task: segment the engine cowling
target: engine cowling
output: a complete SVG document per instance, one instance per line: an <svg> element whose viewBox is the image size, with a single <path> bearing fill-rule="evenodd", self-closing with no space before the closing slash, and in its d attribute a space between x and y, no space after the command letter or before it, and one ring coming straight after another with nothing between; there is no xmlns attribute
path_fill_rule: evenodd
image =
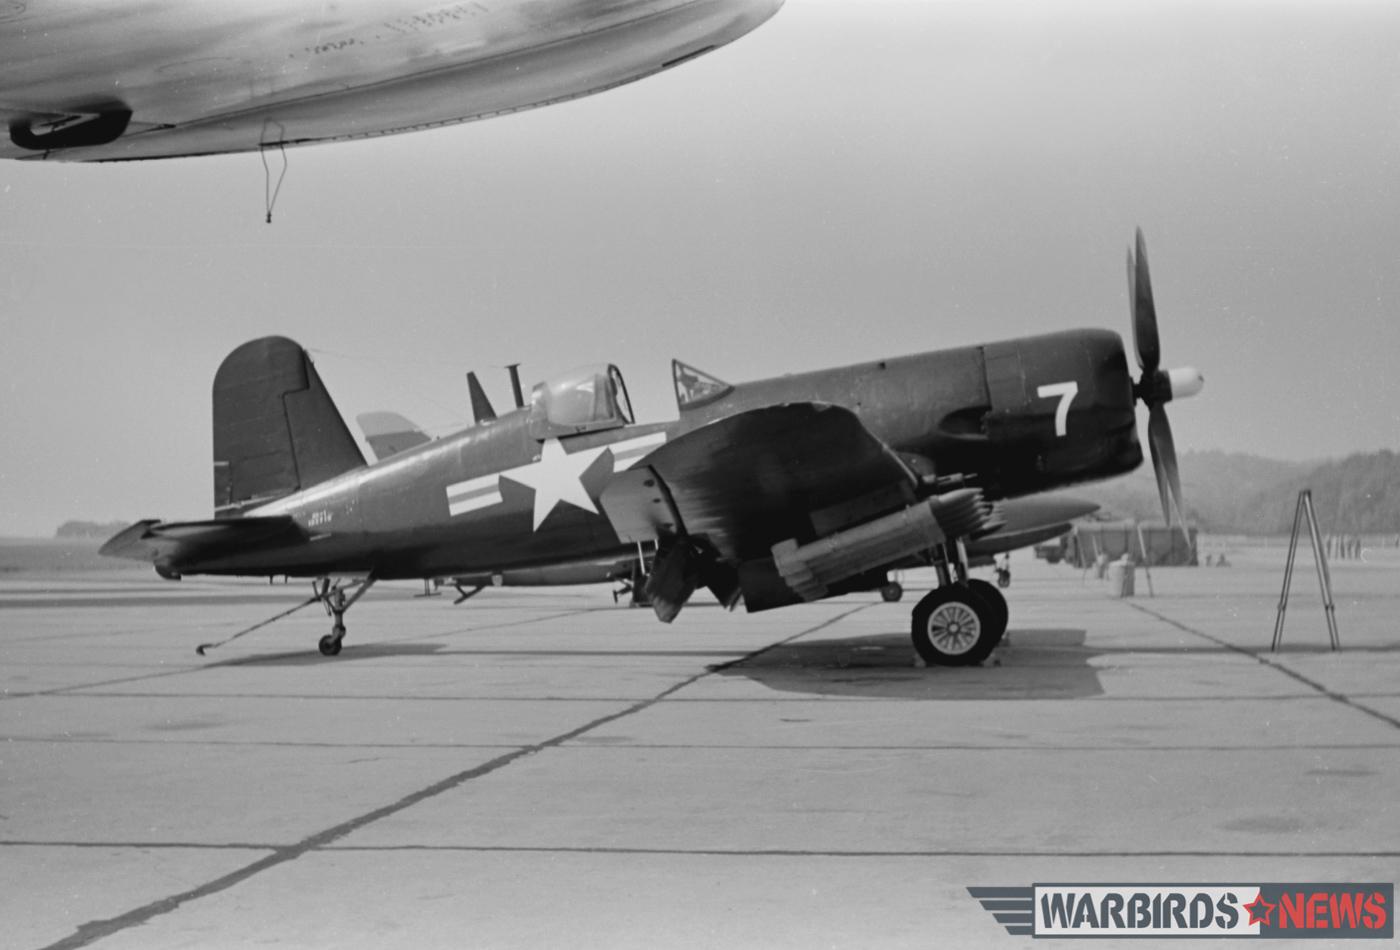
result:
<svg viewBox="0 0 1400 950"><path fill-rule="evenodd" d="M986 487L992 495L1019 495L1121 474L1138 467L1143 457L1136 431L1133 384L1121 336L1107 330L1079 330L1014 340L984 346L984 368L990 407L982 422L990 444L988 455L993 474Z"/></svg>

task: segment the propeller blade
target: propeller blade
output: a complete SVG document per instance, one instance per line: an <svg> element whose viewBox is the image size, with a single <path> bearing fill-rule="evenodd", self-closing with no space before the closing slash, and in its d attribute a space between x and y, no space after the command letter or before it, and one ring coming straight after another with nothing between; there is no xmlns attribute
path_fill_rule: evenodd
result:
<svg viewBox="0 0 1400 950"><path fill-rule="evenodd" d="M1159 404L1151 407L1149 413L1148 438L1165 521L1169 526L1175 523L1184 525L1184 510L1177 458L1170 426L1163 406Z"/></svg>
<svg viewBox="0 0 1400 950"><path fill-rule="evenodd" d="M1146 375L1156 371L1160 363L1160 345L1154 298L1152 291L1144 237L1140 227L1136 233L1135 251L1129 251L1129 287L1132 310L1132 324L1137 360Z"/></svg>

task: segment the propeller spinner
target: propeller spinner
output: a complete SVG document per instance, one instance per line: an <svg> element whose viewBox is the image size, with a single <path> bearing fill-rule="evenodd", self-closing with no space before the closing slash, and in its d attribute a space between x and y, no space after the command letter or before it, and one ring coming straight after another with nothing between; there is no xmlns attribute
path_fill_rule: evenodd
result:
<svg viewBox="0 0 1400 950"><path fill-rule="evenodd" d="M1203 378L1199 371L1189 367L1167 370L1160 369L1160 342L1144 237L1140 227L1136 232L1135 247L1128 251L1127 269L1134 341L1137 359L1142 372L1133 392L1149 409L1148 440L1164 516L1168 525L1176 523L1184 524L1182 494L1174 441L1164 407L1165 402L1195 395L1203 387Z"/></svg>

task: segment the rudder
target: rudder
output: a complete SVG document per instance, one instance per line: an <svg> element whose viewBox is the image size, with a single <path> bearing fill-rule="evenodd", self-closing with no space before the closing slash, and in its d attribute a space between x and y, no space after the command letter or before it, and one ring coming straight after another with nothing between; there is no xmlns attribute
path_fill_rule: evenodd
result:
<svg viewBox="0 0 1400 950"><path fill-rule="evenodd" d="M233 517L247 508L306 488L366 464L359 448L304 349L289 338L272 336L250 341L231 352L220 365L213 383L214 500L216 517Z"/></svg>

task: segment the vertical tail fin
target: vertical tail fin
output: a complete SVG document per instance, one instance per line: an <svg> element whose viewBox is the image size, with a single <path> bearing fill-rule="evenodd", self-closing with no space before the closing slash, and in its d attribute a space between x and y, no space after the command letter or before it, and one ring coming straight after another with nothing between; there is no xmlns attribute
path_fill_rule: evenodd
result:
<svg viewBox="0 0 1400 950"><path fill-rule="evenodd" d="M325 388L308 355L297 343L282 337L266 337L243 344L227 356L216 373L213 386L213 428L215 516L234 517L245 508L306 488L365 464L363 455Z"/></svg>

